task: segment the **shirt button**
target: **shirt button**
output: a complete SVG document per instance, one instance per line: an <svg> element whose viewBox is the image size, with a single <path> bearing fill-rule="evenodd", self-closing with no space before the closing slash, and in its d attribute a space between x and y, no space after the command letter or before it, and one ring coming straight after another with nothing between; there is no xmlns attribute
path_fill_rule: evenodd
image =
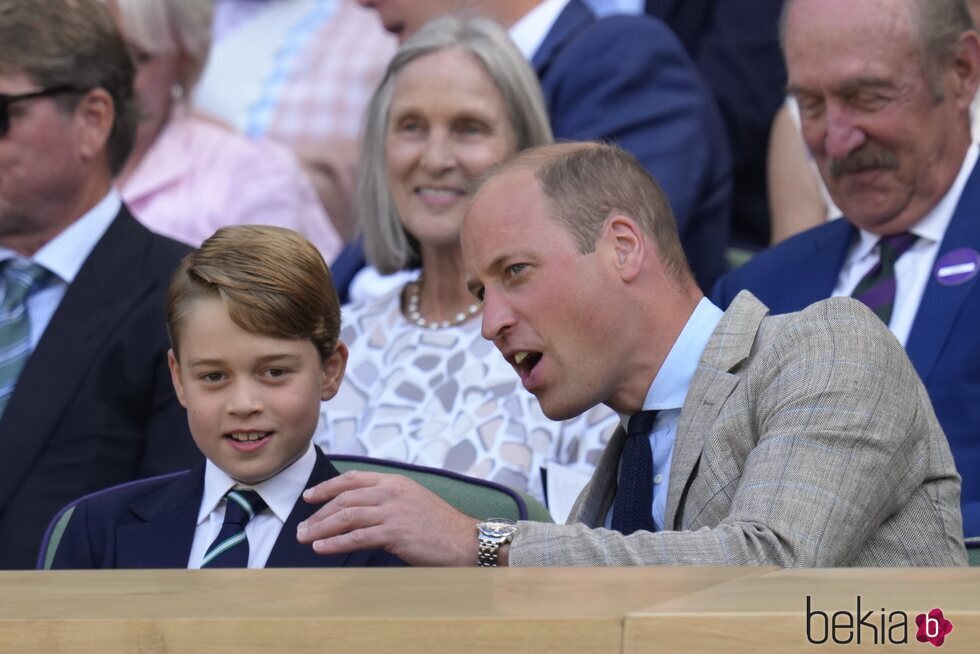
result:
<svg viewBox="0 0 980 654"><path fill-rule="evenodd" d="M654 478L653 480L654 484L658 484L662 483L663 479L663 475L658 473Z"/></svg>

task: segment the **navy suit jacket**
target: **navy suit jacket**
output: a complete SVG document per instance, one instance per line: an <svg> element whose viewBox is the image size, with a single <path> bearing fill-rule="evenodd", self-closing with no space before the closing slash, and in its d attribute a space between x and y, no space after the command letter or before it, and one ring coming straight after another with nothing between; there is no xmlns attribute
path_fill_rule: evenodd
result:
<svg viewBox="0 0 980 654"><path fill-rule="evenodd" d="M906 351L925 385L940 423L946 433L958 470L963 478L961 500L965 536L980 537L980 421L980 281L977 276L957 286L942 286L932 274L926 287L906 345ZM740 290L748 289L775 313L791 312L830 296L847 253L857 230L843 218L814 228L759 254L742 267L723 277L715 287L712 300L722 308L726 307ZM980 166L976 166L969 177L937 255L937 261L950 251L962 248L980 249Z"/></svg>
<svg viewBox="0 0 980 654"><path fill-rule="evenodd" d="M123 569L168 568L187 568L203 492L205 467L202 463L191 470L130 483L93 494L78 501L53 559L52 569L118 568ZM298 524L313 514L318 507L307 503L300 496L285 523L266 563L266 567L324 567L405 565L400 559L383 551L373 550L330 556L316 555L310 545L301 544L295 539ZM340 474L317 447L316 461L306 487L312 486Z"/></svg>
<svg viewBox="0 0 980 654"><path fill-rule="evenodd" d="M678 39L660 20L647 16L609 16L598 20L580 0L570 0L531 60L541 82L556 139L611 141L633 154L663 187L674 211L682 244L700 286L707 291L722 272L731 214L732 176L730 153L726 132L714 98Z"/></svg>
<svg viewBox="0 0 980 654"><path fill-rule="evenodd" d="M664 21L681 39L718 102L729 136L733 158L734 190L731 241L757 250L766 247L770 239L770 218L767 193L766 164L771 122L785 98L786 70L778 40L778 21L785 0L647 0L646 11Z"/></svg>
<svg viewBox="0 0 980 654"><path fill-rule="evenodd" d="M78 271L24 369L0 422L0 442L5 450L0 460L0 569L32 569L46 525L62 506L89 492L135 479L188 468L202 459L190 436L185 412L175 398L165 357L169 344L165 321L165 296L172 273L189 248L146 230L124 206Z"/></svg>

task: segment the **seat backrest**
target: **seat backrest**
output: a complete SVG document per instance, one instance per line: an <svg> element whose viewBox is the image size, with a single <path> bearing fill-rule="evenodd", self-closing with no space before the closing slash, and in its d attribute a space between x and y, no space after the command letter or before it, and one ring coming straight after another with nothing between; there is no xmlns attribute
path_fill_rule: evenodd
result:
<svg viewBox="0 0 980 654"><path fill-rule="evenodd" d="M969 566L980 566L980 537L973 537L965 539L965 544L967 549L968 559Z"/></svg>
<svg viewBox="0 0 980 654"><path fill-rule="evenodd" d="M330 462L341 472L352 470L363 470L404 475L419 483L462 512L477 518L499 517L514 520L533 520L543 522L553 522L549 512L540 502L526 494L493 482L466 476L445 470L386 460L346 455L327 455Z"/></svg>
<svg viewBox="0 0 980 654"><path fill-rule="evenodd" d="M172 482L177 477L188 474L189 471L185 470L148 478L126 482L90 493L73 501L59 511L49 523L41 544L37 561L36 568L46 570L50 569L64 533L71 519L77 505L82 501L125 488L140 486L149 489Z"/></svg>

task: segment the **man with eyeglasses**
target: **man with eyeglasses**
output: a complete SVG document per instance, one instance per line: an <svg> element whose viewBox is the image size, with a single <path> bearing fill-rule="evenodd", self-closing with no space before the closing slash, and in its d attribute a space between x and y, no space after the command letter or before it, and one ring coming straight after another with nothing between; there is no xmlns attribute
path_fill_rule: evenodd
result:
<svg viewBox="0 0 980 654"><path fill-rule="evenodd" d="M187 248L146 230L134 220L111 185L114 174L124 165L133 141L137 120L131 59L109 16L99 0L0 0L0 438L5 454L0 459L0 569L32 568L48 521L63 506L81 495L136 478L187 467L198 458L187 429L186 417L173 395L166 364L167 339L163 311L166 283Z"/></svg>

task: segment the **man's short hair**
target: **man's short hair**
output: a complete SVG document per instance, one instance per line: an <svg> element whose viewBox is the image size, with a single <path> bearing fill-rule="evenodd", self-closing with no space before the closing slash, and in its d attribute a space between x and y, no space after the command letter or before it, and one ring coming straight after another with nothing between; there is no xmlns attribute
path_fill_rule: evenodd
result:
<svg viewBox="0 0 980 654"><path fill-rule="evenodd" d="M532 171L545 197L553 218L562 224L575 241L580 252L587 253L594 251L607 219L617 214L632 218L653 241L666 271L672 278L683 283L693 278L679 239L675 218L666 195L661 186L631 154L616 146L591 142L550 145L527 150L499 168L499 173L523 169Z"/></svg>
<svg viewBox="0 0 980 654"><path fill-rule="evenodd" d="M503 97L516 138L518 150L551 142L552 134L544 100L536 74L501 27L489 19L443 16L425 25L401 46L389 64L385 76L374 93L366 113L356 212L364 235L364 249L369 260L382 274L417 267L421 264L417 243L404 229L391 196L388 180L385 143L394 85L400 72L412 62L426 55L452 49L471 54L479 61Z"/></svg>
<svg viewBox="0 0 980 654"><path fill-rule="evenodd" d="M108 12L99 0L0 0L0 74L9 75L24 74L41 88L68 86L84 92L100 87L110 94L114 104L115 118L107 146L108 161L113 175L122 169L132 149L137 125L137 113L133 87L134 68L127 49ZM81 94L66 94L61 101L64 111L74 110Z"/></svg>
<svg viewBox="0 0 980 654"><path fill-rule="evenodd" d="M951 65L955 51L955 46L960 36L967 31L975 28L965 0L906 0L912 3L913 28L917 33L921 64L932 88L934 99L937 103L943 99L943 93L941 80L942 72ZM779 23L779 39L782 48L785 54L788 16L796 0L787 0L783 7ZM815 53L820 57L824 53Z"/></svg>
<svg viewBox="0 0 980 654"><path fill-rule="evenodd" d="M339 302L329 269L316 247L303 237L287 228L247 225L222 228L204 242L201 247L185 257L172 279L167 298L167 324L173 350L179 359L180 328L184 317L195 301L201 299L221 299L233 323L251 333L286 339L310 339L324 359L333 353L339 336L340 320Z"/></svg>

